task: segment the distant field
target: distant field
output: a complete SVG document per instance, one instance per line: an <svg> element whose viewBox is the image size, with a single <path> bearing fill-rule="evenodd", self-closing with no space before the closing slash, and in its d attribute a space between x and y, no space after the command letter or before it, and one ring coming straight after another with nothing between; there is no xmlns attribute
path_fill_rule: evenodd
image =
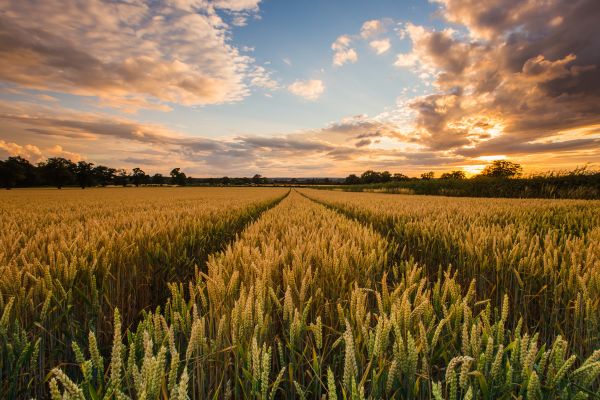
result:
<svg viewBox="0 0 600 400"><path fill-rule="evenodd" d="M115 188L76 190L14 190L0 192L0 398L98 398L120 399L291 398L542 399L595 399L600 388L600 201L574 200L477 199L275 188Z"/></svg>
<svg viewBox="0 0 600 400"><path fill-rule="evenodd" d="M378 183L341 185L328 186L339 190L354 192L367 192L401 194L439 195L457 197L545 198L552 199L591 199L600 200L600 172L583 170L570 173L549 174L529 177L505 178L498 178L478 176L468 179L410 179Z"/></svg>

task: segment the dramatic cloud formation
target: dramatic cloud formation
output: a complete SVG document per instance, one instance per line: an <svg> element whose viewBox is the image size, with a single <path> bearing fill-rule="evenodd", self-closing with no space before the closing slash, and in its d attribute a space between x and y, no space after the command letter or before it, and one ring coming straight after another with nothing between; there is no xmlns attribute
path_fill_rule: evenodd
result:
<svg viewBox="0 0 600 400"><path fill-rule="evenodd" d="M15 83L23 87L50 90L89 96L98 96L107 104L132 108L152 107L152 103L166 102L188 105L200 105L237 101L248 95L250 84L269 88L273 87L267 70L255 67L251 58L241 54L228 40L228 26L214 10L221 8L233 13L247 13L257 9L259 1L245 1L163 0L149 3L141 0L122 2L35 0L11 1L2 6L0 16L0 56L4 62L0 72L0 80Z"/></svg>
<svg viewBox="0 0 600 400"><path fill-rule="evenodd" d="M333 62L333 66L341 66L347 63L355 63L358 59L357 53L354 49L350 47L352 40L350 36L346 35L341 35L343 36L338 37L335 42L331 45L331 49L334 51Z"/></svg>
<svg viewBox="0 0 600 400"><path fill-rule="evenodd" d="M161 172L176 164L197 175L341 175L374 168L413 173L431 169L475 171L490 160L509 156L525 164L526 170L558 168L600 162L600 1L588 0L436 0L436 29L412 22L386 18L365 21L361 15L354 18L354 32L336 31L337 39L327 47L333 36L311 49L314 58L305 57L300 47L274 51L259 64L250 54L268 53L259 34L274 34L266 28L235 42L241 25L261 22L260 0L139 0L117 1L75 0L25 0L5 2L0 9L0 156L20 154L36 162L53 155L90 160L127 168L140 166ZM399 41L409 50L395 56L395 70L372 69L375 62L389 63L388 55ZM281 113L266 130L245 126L265 117L264 110ZM382 104L380 114L363 115L365 104ZM385 91L379 99L366 85L372 82ZM359 51L371 60L356 66ZM356 87L361 87L365 103L356 100ZM294 80L301 75L319 79ZM283 67L282 76L270 68ZM266 96L249 96L262 90ZM308 101L295 100L288 92ZM141 113L124 116L123 111Z"/></svg>
<svg viewBox="0 0 600 400"><path fill-rule="evenodd" d="M359 168L413 166L429 168L436 163L451 161L444 157L440 158L433 154L420 154L415 151L421 147L412 142L392 124L372 119L362 115L347 118L322 128L272 136L243 135L217 139L186 135L159 125L142 124L131 120L98 113L78 113L65 109L45 107L28 103L14 103L0 102L0 124L23 140L29 140L38 142L67 141L72 148L97 149L110 149L121 148L118 166L130 168L140 166L149 170L162 172L174 165L185 167L190 173L216 175L226 174L249 175L268 169L272 173L299 175L328 172L333 173L350 173ZM13 142L3 141L0 145L0 151L10 155L22 155L39 162L46 157L57 154L74 159L89 158L89 153L80 155L50 146L17 145ZM102 155L97 155L92 160L103 163Z"/></svg>
<svg viewBox="0 0 600 400"><path fill-rule="evenodd" d="M598 135L565 139L560 133L566 130L579 128L600 122L600 39L597 22L600 18L600 3L593 0L561 1L506 1L492 0L478 1L440 0L443 14L449 21L463 25L468 31L468 36L463 36L450 29L435 31L410 24L404 30L414 45L411 53L398 55L396 66L413 68L420 75L433 81L436 93L415 99L408 105L416 112L415 133L421 143L436 151L448 151L468 157L499 154L514 155L582 149L598 149Z"/></svg>
<svg viewBox="0 0 600 400"><path fill-rule="evenodd" d="M0 141L0 155L22 155L36 162L53 155L59 155L76 160L83 158L102 164L107 156L115 166L130 168L140 166L148 171L164 173L168 168L177 165L196 175L251 175L268 170L270 175L341 175L373 168L412 173L433 169L450 169L463 168L469 171L480 169L490 157L483 157L473 148L463 148L454 154L431 150L408 130L401 130L396 123L388 122L386 118L359 115L343 119L322 128L269 136L241 135L217 139L186 134L155 124L144 124L128 119L97 113L80 113L54 107L44 107L28 103L12 103L0 102L0 124L21 140L21 145L9 140ZM600 124L584 132L590 140L574 139L558 143L544 142L527 145L519 149L529 156L550 151L578 152L594 144L592 155L599 156ZM496 146L493 150L509 153L516 148L507 140L503 146ZM68 150L54 145L56 141L69 144ZM47 143L44 145L34 145L30 143Z"/></svg>
<svg viewBox="0 0 600 400"><path fill-rule="evenodd" d="M325 89L324 83L320 80L312 79L314 80L296 80L295 82L288 86L288 90L294 95L302 97L307 100L312 101L317 100L321 96Z"/></svg>

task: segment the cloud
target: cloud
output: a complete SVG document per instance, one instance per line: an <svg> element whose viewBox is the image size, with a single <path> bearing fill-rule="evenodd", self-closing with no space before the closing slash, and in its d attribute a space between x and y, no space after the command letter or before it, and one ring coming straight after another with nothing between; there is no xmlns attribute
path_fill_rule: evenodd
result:
<svg viewBox="0 0 600 400"><path fill-rule="evenodd" d="M75 162L79 161L83 158L79 154L65 150L59 145L55 145L51 147L42 149L35 145L30 144L20 145L16 143L0 140L0 154L4 153L2 157L20 156L28 160L33 163L38 163L50 157L61 157L69 159Z"/></svg>
<svg viewBox="0 0 600 400"><path fill-rule="evenodd" d="M379 20L370 20L365 22L364 22L361 28L360 32L360 36L364 39L368 39L381 33L385 31L384 24Z"/></svg>
<svg viewBox="0 0 600 400"><path fill-rule="evenodd" d="M357 141L355 144L356 147L362 147L370 145L373 142L369 139L364 139Z"/></svg>
<svg viewBox="0 0 600 400"><path fill-rule="evenodd" d="M347 63L355 63L358 59L358 55L355 49L352 45L353 41L368 41L369 46L378 54L382 54L388 51L391 47L391 43L389 38L383 38L377 39L382 33L386 32L387 28L393 21L390 19L385 19L381 20L369 20L363 23L359 34L351 35L340 35L330 47L334 51L333 60L333 66L341 66Z"/></svg>
<svg viewBox="0 0 600 400"><path fill-rule="evenodd" d="M272 91L279 89L280 87L279 83L271 77L271 72L262 66L258 66L248 74L252 86L259 87L267 90Z"/></svg>
<svg viewBox="0 0 600 400"><path fill-rule="evenodd" d="M316 160L336 149L335 145L308 134L284 134L272 137L249 135L217 139L181 133L160 125L143 124L127 119L99 113L84 113L58 107L50 108L28 103L12 103L0 101L0 120L5 130L13 132L19 142L29 138L33 142L47 141L46 150L5 141L0 142L0 148L8 154L21 154L37 161L56 153L72 159L80 159L79 154L56 146L56 141L64 143L67 138L70 145L87 149L91 160L95 162L102 161L104 149L117 148L106 162L121 167L139 166L156 170L157 166L180 164L192 171L199 171L205 174L239 174L257 172L256 164L287 163L290 159L302 165L309 158Z"/></svg>
<svg viewBox="0 0 600 400"><path fill-rule="evenodd" d="M216 104L238 101L248 95L252 86L264 87L270 76L264 68L256 67L252 58L241 54L230 40L230 29L215 9L236 12L250 12L258 9L258 1L227 1L161 0L149 3L138 1L127 2L67 1L51 0L45 1L24 0L7 4L0 15L0 56L4 62L0 73L0 80L13 83L25 88L54 91L101 98L105 105L112 104L116 107L148 107L152 104L175 103L186 105Z"/></svg>
<svg viewBox="0 0 600 400"><path fill-rule="evenodd" d="M196 176L250 175L262 172L274 176L304 175L309 171L336 176L370 167L405 168L409 165L422 163L415 155L415 145L404 141L403 133L391 124L374 120L364 115L353 116L327 125L323 128L266 136L249 134L217 139L178 132L161 125L143 124L128 119L100 113L84 113L63 108L42 106L29 103L19 103L0 101L0 122L5 132L10 132L17 139L10 141L14 146L23 146L24 141L35 144L41 151L40 160L50 155L51 151L75 158L80 152L76 149L85 149L85 159L121 168L141 167L147 172L165 172L170 167L179 166ZM432 163L432 156L426 156L423 162ZM390 141L391 146L381 146L384 140ZM69 143L60 148L55 147L57 143Z"/></svg>
<svg viewBox="0 0 600 400"><path fill-rule="evenodd" d="M395 105L376 116L357 115L331 122L319 128L268 135L245 134L217 139L209 133L185 133L163 125L143 123L105 113L87 113L61 108L59 102L24 97L39 104L0 101L1 151L26 154L33 158L68 152L119 167L134 163L148 169L177 165L202 176L245 175L262 172L271 176L312 173L338 175L373 168L407 173L436 167L451 169L482 163L481 157L505 155L520 162L549 169L556 165L600 161L600 38L597 25L600 14L600 4L593 0L561 1L531 0L437 0L440 15L454 27L434 29L409 23L402 26L401 33L412 46L409 52L397 55L395 66L409 69L427 88L427 93L408 99L402 94ZM258 17L258 1L161 0L154 2L69 2L25 0L10 3L0 15L0 79L26 92L38 89L101 97L98 104L132 112L140 108L169 109L175 103L192 105L215 104L238 101L258 89L270 91L282 88L265 63L261 66L231 43L232 26L237 18ZM385 20L366 22L360 33L339 36L332 46L334 66L357 62L356 47L368 44L377 52L385 47ZM294 81L287 90L308 100L317 100L326 89L320 79Z"/></svg>
<svg viewBox="0 0 600 400"><path fill-rule="evenodd" d="M288 90L293 94L297 96L302 97L307 100L312 101L316 100L324 93L325 87L322 81L315 79L310 80L297 80L293 83L288 86Z"/></svg>
<svg viewBox="0 0 600 400"><path fill-rule="evenodd" d="M95 140L108 137L142 143L150 143L162 146L178 146L185 145L190 148L199 151L209 151L218 149L218 142L204 138L190 138L160 125L144 124L131 120L106 114L80 112L58 107L51 108L27 103L16 103L0 101L0 118L5 124L5 131L9 131L11 125L21 126L27 132L42 136L74 140Z"/></svg>
<svg viewBox="0 0 600 400"><path fill-rule="evenodd" d="M437 70L441 70L447 73L460 74L470 62L471 50L472 46L459 40L455 39L455 31L448 29L441 31L428 30L422 26L418 26L408 23L405 29L413 44L413 50L409 53L401 54L397 56L396 66L401 67L413 67L417 69L421 72L432 74Z"/></svg>
<svg viewBox="0 0 600 400"><path fill-rule="evenodd" d="M600 137L594 138L584 138L568 140L516 143L512 142L509 138L500 138L487 142L480 146L473 148L468 148L462 149L457 152L461 155L471 157L478 157L491 155L501 153L513 156L517 156L558 152L564 152L578 150L600 149Z"/></svg>
<svg viewBox="0 0 600 400"><path fill-rule="evenodd" d="M209 5L219 9L225 10L231 14L233 26L245 26L249 17L253 16L258 19L257 13L259 9L259 4L261 0L214 0L209 3Z"/></svg>
<svg viewBox="0 0 600 400"><path fill-rule="evenodd" d="M358 60L358 56L355 50L351 48L347 49L339 50L334 53L333 64L336 66L341 66L347 63L354 63Z"/></svg>
<svg viewBox="0 0 600 400"><path fill-rule="evenodd" d="M438 0L442 15L450 22L462 25L463 30L457 31L451 29L435 30L407 23L404 30L412 43L412 51L397 56L396 66L410 69L432 83L432 93L412 99L403 106L414 113L412 136L431 150L466 157L498 154L519 155L528 154L537 157L588 151L590 162L598 159L598 153L589 153L589 149L598 146L597 138L577 137L561 138L565 131L582 129L600 122L600 38L596 22L600 16L600 3L592 0L582 0L573 2L532 0L525 2L514 0L504 1Z"/></svg>
<svg viewBox="0 0 600 400"><path fill-rule="evenodd" d="M4 153L7 156L20 156L28 159L34 162L39 161L42 156L42 152L37 146L29 144L22 145L12 142L8 142L0 139L0 151Z"/></svg>
<svg viewBox="0 0 600 400"><path fill-rule="evenodd" d="M217 8L226 9L232 11L257 11L261 0L213 0L211 3ZM197 3L202 4L202 1Z"/></svg>
<svg viewBox="0 0 600 400"><path fill-rule="evenodd" d="M370 169L383 169L415 175L424 170L439 169L455 169L481 162L480 156L503 154L533 161L543 160L559 166L565 161L556 157L557 152L567 152L571 158L582 159L583 154L600 161L600 125L580 131L561 132L557 137L545 140L513 143L508 138L496 136L473 147L460 147L451 152L435 149L434 140L423 142L424 136L415 135L413 131L380 116L354 115L326 125L321 128L266 136L247 134L217 139L177 131L161 125L140 123L129 119L101 113L84 113L55 106L55 107L0 101L0 122L4 136L13 138L0 141L0 154L21 154L37 162L55 154L74 159L84 159L121 168L141 167L148 173L165 172L176 165L194 176L249 176L260 173L270 176L305 176L309 174L341 176ZM475 120L464 119L462 123L483 134L496 122L490 118ZM439 96L437 104L438 108L452 107L452 100ZM465 127L453 126L459 131Z"/></svg>
<svg viewBox="0 0 600 400"><path fill-rule="evenodd" d="M335 143L341 144L356 139L369 139L385 137L400 139L404 141L409 139L396 124L385 121L380 121L369 117L365 115L357 115L352 117L344 118L339 121L331 123L318 130L314 131L315 136L320 137L327 138Z"/></svg>
<svg viewBox="0 0 600 400"><path fill-rule="evenodd" d="M355 50L350 47L352 40L350 36L346 35L342 35L337 38L335 42L331 45L331 49L334 51L333 62L333 66L341 66L347 63L354 63L358 60L358 56Z"/></svg>
<svg viewBox="0 0 600 400"><path fill-rule="evenodd" d="M369 42L370 47L375 50L377 54L382 54L388 51L391 47L390 40L386 38L387 39L375 40Z"/></svg>
<svg viewBox="0 0 600 400"><path fill-rule="evenodd" d="M163 161L159 159L155 159L146 157L127 157L121 160L128 165L150 165L156 167L161 167L163 163Z"/></svg>

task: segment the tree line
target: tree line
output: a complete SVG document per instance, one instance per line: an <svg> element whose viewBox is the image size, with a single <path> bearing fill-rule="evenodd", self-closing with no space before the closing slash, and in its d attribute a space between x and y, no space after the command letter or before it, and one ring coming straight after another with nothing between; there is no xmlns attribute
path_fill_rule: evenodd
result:
<svg viewBox="0 0 600 400"><path fill-rule="evenodd" d="M600 199L600 171L583 167L579 167L571 171L554 171L523 176L521 165L503 160L497 160L485 167L481 173L467 180L463 171L453 171L445 173L437 178L434 172L426 172L417 177L410 178L402 174L392 174L385 172L367 171L360 176L351 175L346 178L342 185L328 187L346 191L374 191L388 193L400 193L430 195L481 197L554 198Z"/></svg>
<svg viewBox="0 0 600 400"><path fill-rule="evenodd" d="M352 174L346 177L344 183L348 185L371 184L393 182L399 182L413 180L419 178L411 178L401 173L396 173L392 174L388 171L379 172L377 171L369 170L364 172L359 176ZM512 178L522 175L522 167L520 164L511 162L506 160L495 160L484 168L478 176L496 178ZM465 172L461 170L442 173L439 179L452 179L461 180L467 178ZM435 179L435 174L432 170L421 174L419 179L426 180L430 180Z"/></svg>
<svg viewBox="0 0 600 400"><path fill-rule="evenodd" d="M130 171L123 169L117 169L84 161L75 162L61 157L53 157L35 165L20 156L14 156L4 160L0 160L0 183L4 188L9 189L17 187L52 186L60 189L66 186L77 186L83 188L97 186L117 185L122 186L132 185L136 186L152 184L157 185L169 184L183 186L189 183L192 178L187 176L180 168L173 168L168 177L158 173L151 176L147 174L139 167L134 168Z"/></svg>
<svg viewBox="0 0 600 400"><path fill-rule="evenodd" d="M130 170L113 168L84 161L75 162L61 157L52 157L43 162L33 164L23 157L13 156L5 160L0 160L0 186L6 188L48 186L60 188L74 186L82 188L100 186L104 187L109 185L122 186L128 186L155 185L153 186L172 185L182 186L191 185L203 185L210 186L225 185L255 185L275 183L259 174L249 177L238 178L225 176L220 178L195 178L185 174L180 168L173 168L168 176L158 173L151 175L147 174L141 168L137 167Z"/></svg>

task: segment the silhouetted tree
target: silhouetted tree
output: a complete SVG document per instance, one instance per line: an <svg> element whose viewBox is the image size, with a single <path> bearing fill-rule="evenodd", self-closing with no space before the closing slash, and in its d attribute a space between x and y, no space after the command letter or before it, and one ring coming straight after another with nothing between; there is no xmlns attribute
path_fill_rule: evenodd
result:
<svg viewBox="0 0 600 400"><path fill-rule="evenodd" d="M146 174L141 168L137 167L133 168L131 177L132 179L132 183L137 187L142 184L146 183L147 179L147 175Z"/></svg>
<svg viewBox="0 0 600 400"><path fill-rule="evenodd" d="M371 170L367 170L361 174L361 183L366 183L366 184L379 182L380 178L380 174L378 172Z"/></svg>
<svg viewBox="0 0 600 400"><path fill-rule="evenodd" d="M522 173L522 168L520 164L511 162L506 160L496 160L487 165L481 173L482 176L490 177L503 178L509 178L521 175Z"/></svg>
<svg viewBox="0 0 600 400"><path fill-rule="evenodd" d="M421 176L421 179L428 180L434 179L435 175L436 174L432 171L427 172L423 173L419 176Z"/></svg>
<svg viewBox="0 0 600 400"><path fill-rule="evenodd" d="M94 184L94 177L93 164L85 161L79 161L74 167L74 172L78 185L83 189Z"/></svg>
<svg viewBox="0 0 600 400"><path fill-rule="evenodd" d="M38 182L38 177L37 168L33 165L26 159L19 156L14 157L9 157L8 161L16 164L24 175L24 179L20 179L17 183L17 186L22 187L33 186Z"/></svg>
<svg viewBox="0 0 600 400"><path fill-rule="evenodd" d="M455 171L444 173L441 175L441 179L465 179L466 177L466 175L464 171L460 170L455 170Z"/></svg>
<svg viewBox="0 0 600 400"><path fill-rule="evenodd" d="M125 187L128 185L130 179L129 175L125 169L120 169L116 171L116 174L114 180L115 184L118 185Z"/></svg>
<svg viewBox="0 0 600 400"><path fill-rule="evenodd" d="M113 168L111 168L101 165L94 167L92 171L94 179L98 184L104 187L114 182L116 170Z"/></svg>
<svg viewBox="0 0 600 400"><path fill-rule="evenodd" d="M368 170L363 173L360 178L361 183L379 183L388 182L392 180L392 175L388 171L378 172L372 170Z"/></svg>
<svg viewBox="0 0 600 400"><path fill-rule="evenodd" d="M0 160L0 183L6 190L10 190L15 184L15 180L13 176L12 172L9 167L5 161Z"/></svg>
<svg viewBox="0 0 600 400"><path fill-rule="evenodd" d="M264 178L259 174L255 174L252 178L252 182L255 184L259 184L264 183Z"/></svg>
<svg viewBox="0 0 600 400"><path fill-rule="evenodd" d="M19 156L13 156L4 161L0 161L0 184L7 189L17 186L32 186L35 182L35 167L27 160Z"/></svg>
<svg viewBox="0 0 600 400"><path fill-rule="evenodd" d="M159 173L157 173L151 177L151 182L153 184L162 186L165 182L165 179L163 175Z"/></svg>
<svg viewBox="0 0 600 400"><path fill-rule="evenodd" d="M400 181L409 180L409 177L401 173L394 173L392 177L392 181Z"/></svg>
<svg viewBox="0 0 600 400"><path fill-rule="evenodd" d="M51 185L55 186L59 189L68 184L72 183L74 179L74 175L73 171L76 169L76 165L72 161L59 157L54 157L49 159L44 163L40 163L40 168L47 182Z"/></svg>
<svg viewBox="0 0 600 400"><path fill-rule="evenodd" d="M356 175L355 174L351 174L345 178L345 184L350 184L350 185L354 184L358 184L361 182L360 178Z"/></svg>
<svg viewBox="0 0 600 400"><path fill-rule="evenodd" d="M226 176L225 176L221 179L221 183L224 185L229 185L230 183L230 178Z"/></svg>
<svg viewBox="0 0 600 400"><path fill-rule="evenodd" d="M171 183L175 185L184 186L187 184L187 181L185 173L181 172L181 168L174 168L171 172L170 174L171 178Z"/></svg>

